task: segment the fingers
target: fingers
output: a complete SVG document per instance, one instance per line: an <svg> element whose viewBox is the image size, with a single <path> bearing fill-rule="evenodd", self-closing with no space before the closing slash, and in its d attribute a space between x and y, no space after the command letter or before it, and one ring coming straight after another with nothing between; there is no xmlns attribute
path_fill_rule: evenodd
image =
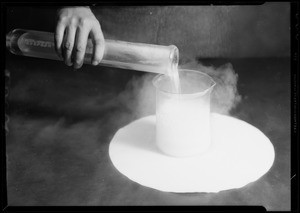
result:
<svg viewBox="0 0 300 213"><path fill-rule="evenodd" d="M57 26L56 27L54 39L55 39L55 49L57 53L61 58L62 56L62 52L61 47L63 40L65 28L65 26L62 22L58 22Z"/></svg>
<svg viewBox="0 0 300 213"><path fill-rule="evenodd" d="M72 53L74 45L75 40L76 28L74 26L70 25L66 30L66 31L63 43L63 49L62 49L64 60L66 65L71 66L73 65L72 60Z"/></svg>
<svg viewBox="0 0 300 213"><path fill-rule="evenodd" d="M88 40L88 36L91 35L94 48L93 49L93 54L91 59L93 64L95 65L99 64L103 57L104 51L104 39L99 22L98 21L90 9L86 7L69 7L63 8L58 11L57 24L55 31L55 48L59 56L61 56L64 60L66 65L70 66L73 65L75 69L80 69L84 61L85 53Z"/></svg>
<svg viewBox="0 0 300 213"><path fill-rule="evenodd" d="M95 66L99 64L103 57L104 51L104 46L105 44L103 35L99 24L97 27L93 27L91 31L91 34L94 47L93 49L92 64Z"/></svg>
<svg viewBox="0 0 300 213"><path fill-rule="evenodd" d="M76 38L76 42L74 48L74 68L77 69L81 68L82 65L84 61L84 59L87 43L88 37L90 30L89 28L85 27L78 27L77 29Z"/></svg>

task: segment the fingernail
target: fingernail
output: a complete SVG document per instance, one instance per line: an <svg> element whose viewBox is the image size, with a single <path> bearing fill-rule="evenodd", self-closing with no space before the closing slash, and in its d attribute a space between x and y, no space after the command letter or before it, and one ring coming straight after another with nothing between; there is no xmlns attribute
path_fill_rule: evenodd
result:
<svg viewBox="0 0 300 213"><path fill-rule="evenodd" d="M75 69L77 69L81 68L83 64L82 63L80 64L75 63L74 66Z"/></svg>
<svg viewBox="0 0 300 213"><path fill-rule="evenodd" d="M68 66L72 66L74 64L72 62L66 61L65 60L65 64Z"/></svg>
<svg viewBox="0 0 300 213"><path fill-rule="evenodd" d="M100 63L96 60L95 60L91 63L95 66L99 64Z"/></svg>

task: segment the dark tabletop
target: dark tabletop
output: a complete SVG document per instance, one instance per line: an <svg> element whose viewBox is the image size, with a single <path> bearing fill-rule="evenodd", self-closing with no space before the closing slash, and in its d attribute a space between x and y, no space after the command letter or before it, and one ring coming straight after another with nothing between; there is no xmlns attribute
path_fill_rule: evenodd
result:
<svg viewBox="0 0 300 213"><path fill-rule="evenodd" d="M133 87L126 85L132 78L137 79L145 74L141 72L85 65L81 70L75 71L60 62L16 56L7 54L6 66L10 73L9 110L9 131L6 139L7 153L7 172L8 202L10 206L36 205L40 206L63 205L94 205L98 206L109 205L262 205L268 210L289 210L291 198L290 194L290 151L291 136L290 115L290 59L286 58L254 59L218 59L204 60L204 64L217 66L230 62L238 76L238 91L242 99L236 108L231 111L231 115L247 122L261 130L271 141L275 149L275 160L271 170L258 180L239 189L228 190L217 193L186 193L180 194L163 192L142 186L130 180L115 169L108 155L108 146L113 136L119 128L136 119L139 115L133 114L136 94L128 92Z"/></svg>

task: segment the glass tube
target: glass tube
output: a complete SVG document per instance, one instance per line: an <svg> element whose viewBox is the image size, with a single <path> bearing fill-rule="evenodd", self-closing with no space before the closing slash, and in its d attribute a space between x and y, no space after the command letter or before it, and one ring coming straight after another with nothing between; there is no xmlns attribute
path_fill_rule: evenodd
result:
<svg viewBox="0 0 300 213"><path fill-rule="evenodd" d="M103 58L99 65L141 71L172 75L171 71L177 68L179 57L178 49L175 45L166 46L149 44L125 42L126 41L111 40L105 39L105 48ZM20 29L16 29L7 34L6 39L6 46L12 54L55 60L62 60L55 52L54 33ZM87 45L84 63L89 63L90 65L93 51L93 43L89 38Z"/></svg>

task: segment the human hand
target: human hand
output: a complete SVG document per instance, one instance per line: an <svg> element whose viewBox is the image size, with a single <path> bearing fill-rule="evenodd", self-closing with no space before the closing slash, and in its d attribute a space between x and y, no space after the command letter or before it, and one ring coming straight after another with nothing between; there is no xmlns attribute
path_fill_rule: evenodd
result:
<svg viewBox="0 0 300 213"><path fill-rule="evenodd" d="M57 23L55 33L55 47L57 52L64 60L66 65L71 66L73 65L75 69L80 69L83 63L88 39L89 35L90 36L94 45L92 59L91 63L95 66L99 64L102 59L104 51L104 38L99 21L98 21L89 7L64 7L66 8L59 9L57 13Z"/></svg>

